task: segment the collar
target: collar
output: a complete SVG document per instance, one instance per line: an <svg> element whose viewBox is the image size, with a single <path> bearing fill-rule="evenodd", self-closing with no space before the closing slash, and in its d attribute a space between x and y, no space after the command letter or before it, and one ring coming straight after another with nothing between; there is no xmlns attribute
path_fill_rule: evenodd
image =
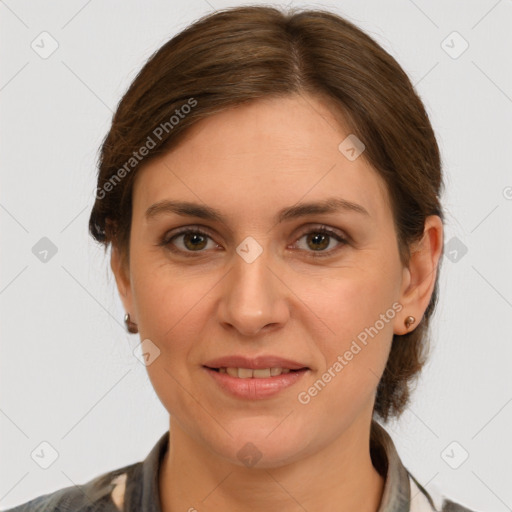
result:
<svg viewBox="0 0 512 512"><path fill-rule="evenodd" d="M436 510L428 493L417 482L402 463L392 439L385 429L373 419L370 431L370 452L373 464L385 480L382 498L377 512L413 512L421 510ZM162 512L159 497L159 470L163 457L167 450L169 439L169 431L166 431L159 439L143 462L134 466L134 474L127 480L124 500L127 512L137 512L141 510L148 512ZM411 504L411 489L416 491ZM418 498L420 498L422 506L420 508Z"/></svg>
<svg viewBox="0 0 512 512"><path fill-rule="evenodd" d="M385 429L378 423L374 420L372 420L370 432L370 452L373 465L385 480L382 498L377 512L410 512L410 496L411 498L409 475L407 470L403 465L400 459L392 439Z"/></svg>

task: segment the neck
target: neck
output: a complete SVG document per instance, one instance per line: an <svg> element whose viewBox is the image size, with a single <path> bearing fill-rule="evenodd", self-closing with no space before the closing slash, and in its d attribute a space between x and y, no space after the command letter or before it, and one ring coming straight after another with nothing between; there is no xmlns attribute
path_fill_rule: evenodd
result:
<svg viewBox="0 0 512 512"><path fill-rule="evenodd" d="M223 510L227 512L243 510L254 512L300 511L317 512L328 510L370 512L378 511L384 487L384 479L373 466L369 448L370 424L362 429L360 424L354 424L337 439L323 449L306 458L277 468L261 469L241 467L217 456L194 441L171 418L171 425L168 450L162 462L159 475L160 498L163 512L186 511L214 511Z"/></svg>

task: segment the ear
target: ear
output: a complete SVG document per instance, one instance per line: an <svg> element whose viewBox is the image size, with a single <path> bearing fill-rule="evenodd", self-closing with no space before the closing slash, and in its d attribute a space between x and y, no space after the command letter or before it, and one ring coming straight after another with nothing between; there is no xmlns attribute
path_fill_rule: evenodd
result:
<svg viewBox="0 0 512 512"><path fill-rule="evenodd" d="M110 264L115 278L118 291L125 310L129 315L130 313L131 321L136 323L136 320L133 305L131 283L129 273L129 269L124 260L118 247L113 242L111 252L111 257Z"/></svg>
<svg viewBox="0 0 512 512"><path fill-rule="evenodd" d="M394 327L394 333L402 335L412 330L419 324L430 301L434 288L437 275L438 266L443 246L443 224L439 216L432 215L426 218L423 238L411 248L411 255L409 266L403 269L403 276L400 299L403 308L400 315L397 315ZM417 320L408 329L403 322L408 316L412 316Z"/></svg>

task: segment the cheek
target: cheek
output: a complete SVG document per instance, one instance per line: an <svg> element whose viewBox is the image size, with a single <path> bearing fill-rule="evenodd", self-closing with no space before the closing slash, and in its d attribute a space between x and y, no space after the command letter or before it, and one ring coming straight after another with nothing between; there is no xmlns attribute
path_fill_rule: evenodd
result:
<svg viewBox="0 0 512 512"><path fill-rule="evenodd" d="M176 349L183 348L183 341L193 339L189 334L194 331L194 327L197 323L197 316L204 308L208 293L214 285L214 280L204 275L195 275L166 264L152 266L139 266L139 272L133 276L134 287L133 291L136 307L140 334L159 343L169 344L171 340L176 340Z"/></svg>
<svg viewBox="0 0 512 512"><path fill-rule="evenodd" d="M317 385L328 402L336 403L344 408L360 405L373 394L387 362L393 336L393 327L394 319L400 306L396 301L395 281L383 265L374 267L378 270L347 269L347 273L340 273L338 278L326 280L324 288L318 288L317 294L310 293L308 300L318 317L318 327L325 335L316 338L316 342L323 356L323 368L319 369L319 378L328 382L324 389L322 382Z"/></svg>
<svg viewBox="0 0 512 512"><path fill-rule="evenodd" d="M340 340L341 346L328 344L336 349L343 348L343 344L358 336L361 332L377 323L378 332L383 331L384 337L388 336L392 330L392 322L395 312L392 306L397 297L396 282L388 272L382 271L377 265L374 269L349 267L336 275L332 274L312 290L311 286L305 302L309 304L320 320L327 327L323 331L330 333L327 338ZM384 323L380 320L382 315L386 316Z"/></svg>
<svg viewBox="0 0 512 512"><path fill-rule="evenodd" d="M192 279L170 273L169 268L163 267L160 272L153 271L145 276L138 275L134 287L141 340L149 339L158 347L159 353L157 358L146 367L152 385L161 402L168 411L178 412L178 417L186 416L196 409L196 404L187 391L193 391L195 399L201 400L201 390L194 389L194 379L200 369L193 369L199 358L194 355L198 349L197 340L205 339L206 334L201 331L205 318L208 318L208 292L213 286L206 277L199 277Z"/></svg>

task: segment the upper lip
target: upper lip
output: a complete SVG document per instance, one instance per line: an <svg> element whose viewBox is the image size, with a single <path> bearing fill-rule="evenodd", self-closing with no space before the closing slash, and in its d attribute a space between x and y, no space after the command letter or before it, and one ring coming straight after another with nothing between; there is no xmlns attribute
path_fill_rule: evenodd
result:
<svg viewBox="0 0 512 512"><path fill-rule="evenodd" d="M305 368L308 366L289 359L271 355L264 355L251 358L239 355L232 355L213 359L208 361L203 365L212 368L241 368L254 369L277 368L282 368L294 370Z"/></svg>

